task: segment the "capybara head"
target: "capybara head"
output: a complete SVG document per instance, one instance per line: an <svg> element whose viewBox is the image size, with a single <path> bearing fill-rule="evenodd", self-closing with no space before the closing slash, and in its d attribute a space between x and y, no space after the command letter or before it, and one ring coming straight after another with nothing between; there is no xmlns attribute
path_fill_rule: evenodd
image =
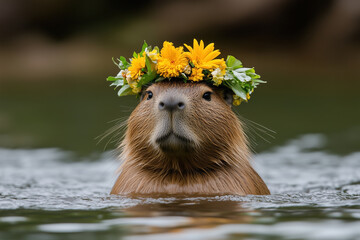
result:
<svg viewBox="0 0 360 240"><path fill-rule="evenodd" d="M204 83L185 83L181 81L164 81L150 85L144 90L139 104L128 119L128 129L124 142L124 154L137 158L143 167L151 169L162 169L166 171L187 171L212 168L235 161L226 157L230 151L235 151L237 155L246 159L248 152L246 141L240 122L237 117L231 109L232 95L229 90L211 87Z"/></svg>
<svg viewBox="0 0 360 240"><path fill-rule="evenodd" d="M250 165L249 160L249 152L246 139L240 121L231 109L232 95L229 90L210 86L205 83L185 83L181 81L165 81L150 85L143 90L140 102L128 119L128 128L123 141L121 145L123 149L121 156L123 163L120 168L121 172L111 192L118 194L196 194L269 194L269 191L263 181Z"/></svg>

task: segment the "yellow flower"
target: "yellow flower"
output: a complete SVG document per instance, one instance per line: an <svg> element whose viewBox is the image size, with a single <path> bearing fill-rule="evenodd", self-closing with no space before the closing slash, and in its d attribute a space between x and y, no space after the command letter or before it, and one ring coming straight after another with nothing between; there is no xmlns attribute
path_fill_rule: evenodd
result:
<svg viewBox="0 0 360 240"><path fill-rule="evenodd" d="M163 48L161 50L159 58L158 56L157 68L157 72L162 76L166 78L176 77L180 75L180 74L188 63L188 61L183 52L183 47L174 48L173 43L165 41L163 44Z"/></svg>
<svg viewBox="0 0 360 240"><path fill-rule="evenodd" d="M132 92L136 94L141 92L141 88L137 87L138 82L137 81L132 79L129 77L128 76L127 81L129 85L132 89ZM130 72L129 72L130 74L132 73Z"/></svg>
<svg viewBox="0 0 360 240"><path fill-rule="evenodd" d="M139 53L137 56L137 57L131 59L131 65L128 69L131 73L131 78L134 80L138 79L144 73L140 70L144 68L145 68L145 57L143 56L141 57Z"/></svg>
<svg viewBox="0 0 360 240"><path fill-rule="evenodd" d="M203 80L204 75L203 73L203 69L201 68L192 68L192 73L189 77L189 80L195 81L199 81Z"/></svg>
<svg viewBox="0 0 360 240"><path fill-rule="evenodd" d="M200 45L196 39L194 39L193 44L193 48L189 46L186 44L184 44L185 46L189 51L190 52L185 53L186 57L198 68L201 68L210 70L216 68L220 65L221 60L219 59L213 59L216 58L219 54L220 56L220 52L221 51L217 50L214 51L214 43L212 43L208 45L204 48L204 43L201 39L200 43Z"/></svg>
<svg viewBox="0 0 360 240"><path fill-rule="evenodd" d="M221 70L221 74L224 76L226 73L226 63L223 58L221 60L220 58L219 65L219 69Z"/></svg>
<svg viewBox="0 0 360 240"><path fill-rule="evenodd" d="M223 75L225 74L226 70L226 65L224 60L222 59L215 59L219 54L220 56L220 51L218 50L214 50L214 43L212 43L204 47L204 43L201 39L200 44L199 44L197 40L195 38L193 42L193 47L191 47L184 43L185 47L190 51L185 53L186 57L193 63L194 67L192 70L194 71L194 70L198 71L199 69L208 70L212 71L213 70L217 68L220 68ZM198 81L200 80L195 80L198 75L194 75L194 77L193 74L189 77L189 79L194 81Z"/></svg>
<svg viewBox="0 0 360 240"><path fill-rule="evenodd" d="M129 86L132 88L132 92L136 94L140 93L141 92L141 88L140 88L136 86L138 84L133 84Z"/></svg>
<svg viewBox="0 0 360 240"><path fill-rule="evenodd" d="M247 101L246 102L250 99L250 93L248 93L247 92L246 97L248 99L244 100L238 96L237 95L233 95L233 105L236 106L240 105L243 101Z"/></svg>
<svg viewBox="0 0 360 240"><path fill-rule="evenodd" d="M235 106L239 106L243 100L238 96L237 95L233 95L233 105Z"/></svg>
<svg viewBox="0 0 360 240"><path fill-rule="evenodd" d="M159 55L156 49L152 50L153 51L148 51L148 49L145 49L144 53L143 54L144 58L146 54L147 54L152 61L155 62L158 60Z"/></svg>
<svg viewBox="0 0 360 240"><path fill-rule="evenodd" d="M215 86L219 86L222 82L224 78L224 74L222 74L222 72L220 68L216 68L215 70L211 72L212 77L212 81L213 81Z"/></svg>

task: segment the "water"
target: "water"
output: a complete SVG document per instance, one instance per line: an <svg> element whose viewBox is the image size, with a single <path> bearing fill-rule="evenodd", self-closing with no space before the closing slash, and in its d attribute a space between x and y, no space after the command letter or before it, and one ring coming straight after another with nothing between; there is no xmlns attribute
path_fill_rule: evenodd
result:
<svg viewBox="0 0 360 240"><path fill-rule="evenodd" d="M284 144L254 155L254 166L268 185L273 195L265 196L238 196L232 195L204 197L185 197L141 198L133 199L108 194L116 177L115 171L118 165L114 152L108 152L79 157L73 152L53 148L39 149L18 149L0 148L0 239L158 239L338 239L360 239L360 152L355 151L341 155L327 151L326 147L331 139L323 134L307 134L288 141Z"/></svg>
<svg viewBox="0 0 360 240"><path fill-rule="evenodd" d="M274 140L250 121L243 119L249 127L247 131L255 151L254 165L273 193L269 196L222 196L200 197L185 196L181 198L168 197L132 199L108 194L116 178L115 171L119 164L112 150L116 144L116 139L104 150L108 139L97 145L95 138L115 124L111 120L128 116L138 100L131 97L118 98L106 82L94 85L73 85L68 82L63 85L26 84L0 87L0 239L40 240L95 239L279 239L360 239L360 124L360 116L358 95L355 87L342 91L328 87L323 92L300 84L283 87L284 79L276 84L275 78L264 88L259 88L249 104L243 104L235 110L242 116L265 125L277 132ZM272 143L263 141L263 136Z"/></svg>

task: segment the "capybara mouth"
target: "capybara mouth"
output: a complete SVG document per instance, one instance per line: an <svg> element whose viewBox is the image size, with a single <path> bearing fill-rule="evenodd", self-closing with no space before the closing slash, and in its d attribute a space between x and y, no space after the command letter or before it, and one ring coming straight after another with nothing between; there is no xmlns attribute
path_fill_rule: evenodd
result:
<svg viewBox="0 0 360 240"><path fill-rule="evenodd" d="M174 131L171 131L166 134L161 136L156 139L156 142L162 150L167 152L170 151L187 149L191 149L193 145L193 141L192 140L188 138L173 132Z"/></svg>
<svg viewBox="0 0 360 240"><path fill-rule="evenodd" d="M165 141L171 137L172 135L177 139L185 143L188 143L189 144L193 142L193 141L185 137L171 131L170 132L162 136L157 138L156 141L156 142L160 144L161 143Z"/></svg>

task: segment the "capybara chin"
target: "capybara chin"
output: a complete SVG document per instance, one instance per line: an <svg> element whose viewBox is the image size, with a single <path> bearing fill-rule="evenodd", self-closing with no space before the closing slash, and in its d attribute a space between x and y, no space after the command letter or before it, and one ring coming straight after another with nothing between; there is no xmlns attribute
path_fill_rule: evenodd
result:
<svg viewBox="0 0 360 240"><path fill-rule="evenodd" d="M250 164L248 143L240 121L231 109L232 95L223 89L211 87L204 83L184 83L180 81L163 81L149 86L144 91L140 102L128 119L128 127L121 145L122 151L120 158L123 162L120 168L120 174L112 189L111 194L128 194L132 195L155 194L197 194L201 195L216 194L257 194L261 195L270 194L266 185Z"/></svg>

